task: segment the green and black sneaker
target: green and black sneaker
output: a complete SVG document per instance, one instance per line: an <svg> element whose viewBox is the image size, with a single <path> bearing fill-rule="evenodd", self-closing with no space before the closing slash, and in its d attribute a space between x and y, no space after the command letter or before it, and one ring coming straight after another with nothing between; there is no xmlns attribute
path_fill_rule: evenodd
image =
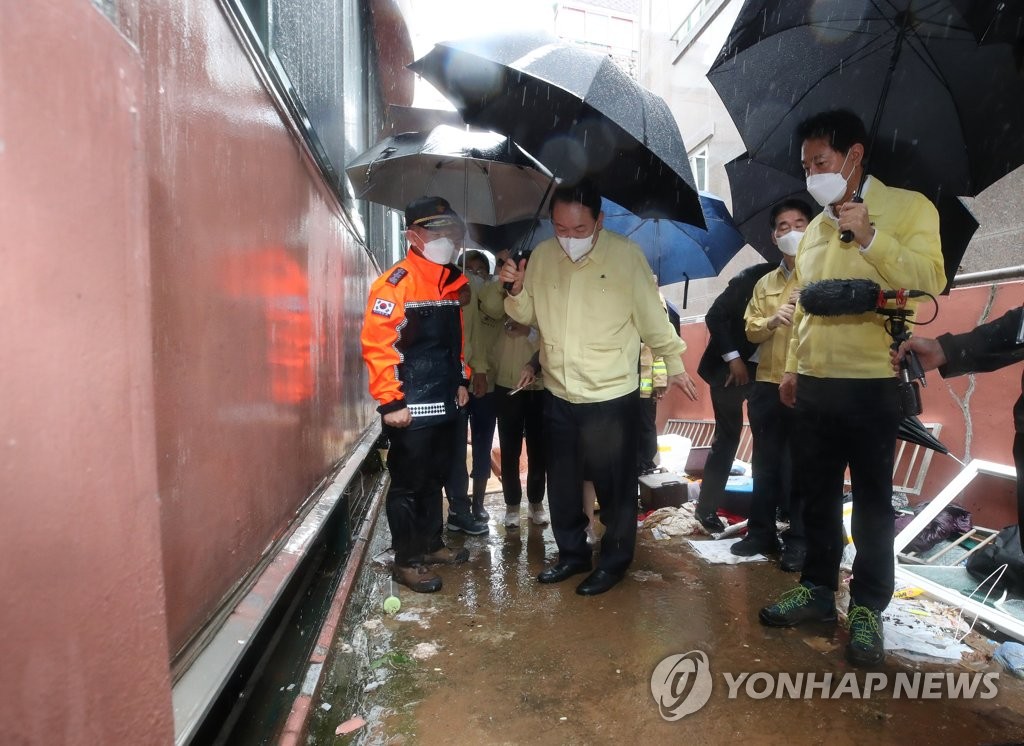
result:
<svg viewBox="0 0 1024 746"><path fill-rule="evenodd" d="M834 593L829 587L817 586L802 581L798 586L784 593L777 602L760 610L759 619L763 625L774 627L793 627L805 622L830 622L836 620Z"/></svg>
<svg viewBox="0 0 1024 746"><path fill-rule="evenodd" d="M880 612L864 606L857 605L851 601L847 622L850 635L850 640L846 649L847 660L854 666L868 666L880 664L885 659L884 646L883 627Z"/></svg>

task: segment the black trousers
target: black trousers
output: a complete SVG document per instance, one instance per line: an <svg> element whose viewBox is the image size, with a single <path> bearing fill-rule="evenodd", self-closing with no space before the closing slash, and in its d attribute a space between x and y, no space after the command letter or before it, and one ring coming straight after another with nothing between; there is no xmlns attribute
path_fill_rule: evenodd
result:
<svg viewBox="0 0 1024 746"><path fill-rule="evenodd" d="M392 537L396 565L409 566L421 556L443 547L443 518L441 486L449 472L453 443L461 425L457 420L448 423L415 429L383 427L390 441L387 459L391 482L386 498L385 508Z"/></svg>
<svg viewBox="0 0 1024 746"><path fill-rule="evenodd" d="M900 419L896 379L823 379L800 375L797 383L795 470L794 479L803 498L807 553L801 580L836 590L843 546L842 507L844 472L849 465L853 500L852 535L856 550L850 596L859 604L881 612L889 604L894 588L894 512L891 503L895 442Z"/></svg>
<svg viewBox="0 0 1024 746"><path fill-rule="evenodd" d="M716 426L715 433L705 465L698 504L698 511L704 515L714 513L720 505L733 464L742 432L743 418L743 405L753 385L748 383L742 386L712 386L710 390Z"/></svg>
<svg viewBox="0 0 1024 746"><path fill-rule="evenodd" d="M636 542L638 397L639 390L625 396L603 402L574 404L545 392L544 417L548 472L548 498L552 526L561 562L588 563L593 552L586 542L585 529L590 523L583 509L582 486L585 474L594 484L597 498L601 506L601 521L606 526L597 567L613 574L623 574L632 561Z"/></svg>
<svg viewBox="0 0 1024 746"><path fill-rule="evenodd" d="M519 476L519 463L525 436L528 464L526 487L527 499L532 504L542 503L544 497L546 476L546 457L544 443L543 414L543 390L524 390L509 397L510 388L496 386L494 392L497 414L497 424L501 455L502 488L505 504L509 506L520 506L522 497L522 486Z"/></svg>
<svg viewBox="0 0 1024 746"><path fill-rule="evenodd" d="M469 411L468 407L459 409L458 417L455 423L455 427L451 432L450 454L447 460L448 470L443 480L444 493L448 500L450 512L465 515L471 513L471 503L469 495L469 474L466 466L468 451L467 445L468 433Z"/></svg>
<svg viewBox="0 0 1024 746"><path fill-rule="evenodd" d="M638 472L643 473L653 470L656 466L655 461L658 451L656 418L657 414L657 400L653 395L646 398L640 397L639 402L638 464Z"/></svg>
<svg viewBox="0 0 1024 746"><path fill-rule="evenodd" d="M791 474L793 435L796 423L796 412L782 404L779 396L779 385L769 382L754 382L747 404L753 442L752 454L753 490L748 526L748 535L761 542L770 543L776 541L776 515L780 507L789 506L790 526L784 537L788 545L804 545L803 506L797 483L789 478Z"/></svg>

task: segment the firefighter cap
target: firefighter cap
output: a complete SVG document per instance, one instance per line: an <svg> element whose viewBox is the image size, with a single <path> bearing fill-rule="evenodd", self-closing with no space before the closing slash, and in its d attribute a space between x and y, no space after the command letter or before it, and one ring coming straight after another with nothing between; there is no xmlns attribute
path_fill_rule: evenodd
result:
<svg viewBox="0 0 1024 746"><path fill-rule="evenodd" d="M424 196L414 200L407 205L404 215L407 228L420 227L431 229L456 224L461 224L461 220L445 198L434 196Z"/></svg>

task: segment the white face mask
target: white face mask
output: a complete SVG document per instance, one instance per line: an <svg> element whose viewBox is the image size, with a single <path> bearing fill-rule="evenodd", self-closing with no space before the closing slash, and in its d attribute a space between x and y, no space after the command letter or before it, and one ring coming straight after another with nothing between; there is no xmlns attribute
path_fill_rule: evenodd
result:
<svg viewBox="0 0 1024 746"><path fill-rule="evenodd" d="M561 236L556 237L563 250L572 261L577 262L591 251L594 241L594 234L583 238L577 238Z"/></svg>
<svg viewBox="0 0 1024 746"><path fill-rule="evenodd" d="M795 256L797 252L797 248L805 232L794 229L783 235L776 237L776 241L779 248L782 253L788 256Z"/></svg>
<svg viewBox="0 0 1024 746"><path fill-rule="evenodd" d="M808 192L820 206L825 207L835 203L845 195L848 187L847 178L842 176L842 172L848 160L850 151L849 150L838 173L825 173L809 175L806 179L806 188Z"/></svg>
<svg viewBox="0 0 1024 746"><path fill-rule="evenodd" d="M443 265L451 263L455 257L456 249L454 242L449 237L442 237L424 243L422 250L422 254L427 260L437 264Z"/></svg>

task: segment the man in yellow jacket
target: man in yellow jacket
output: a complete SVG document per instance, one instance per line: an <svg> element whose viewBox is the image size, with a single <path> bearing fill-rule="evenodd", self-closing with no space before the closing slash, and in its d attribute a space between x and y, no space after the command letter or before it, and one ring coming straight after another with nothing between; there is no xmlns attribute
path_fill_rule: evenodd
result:
<svg viewBox="0 0 1024 746"><path fill-rule="evenodd" d="M843 544L841 526L844 473L849 465L853 489L853 537L857 550L850 590L848 660L855 665L875 665L885 658L881 614L890 601L894 586L894 517L891 501L896 434L901 417L897 382L889 363L890 338L884 327L884 317L873 312L836 316L808 316L799 305L793 317L793 332L780 392L783 403L797 408L797 478L803 498L807 551L800 585L760 612L760 621L767 626L793 626L803 622L835 619L834 599ZM795 258L797 281L804 289L810 282L832 279L869 279L885 289L911 288L938 294L945 285L937 209L920 193L888 187L872 175L863 180L866 134L862 121L850 111L834 110L811 117L797 128L808 193L826 209L808 225ZM852 199L860 182L863 202ZM841 241L843 231L853 232L850 243Z"/></svg>
<svg viewBox="0 0 1024 746"><path fill-rule="evenodd" d="M748 340L759 345L752 360L757 363L756 376L747 404L753 442L752 454L753 490L746 537L729 547L732 553L739 556L777 553L780 548L776 528L776 514L781 505L788 504L790 525L784 535L785 545L779 564L784 571L801 571L806 550L803 527L802 504L798 490L791 488L791 443L795 418L793 410L783 405L779 397L779 385L785 370L794 314L799 293L794 269L797 247L813 214L810 206L801 199L787 199L775 205L770 212L772 240L782 253L780 266L763 277L756 283L745 313L745 329Z"/></svg>
<svg viewBox="0 0 1024 746"><path fill-rule="evenodd" d="M588 183L559 187L552 196L550 210L556 237L543 242L533 251L528 264L505 263L500 279L512 285L504 304L507 314L518 322L537 327L541 336L540 359L545 381L544 413L551 523L559 551L558 562L538 575L540 583L554 583L591 570L591 553L584 532L589 523L583 509L583 473L593 480L605 527L597 568L576 588L580 595L595 595L611 589L623 577L633 558L636 536L639 381L637 364L642 340L665 359L670 386L678 386L693 399L697 391L683 368L681 355L685 348L663 310L648 264L639 247L622 236L602 229L601 195Z"/></svg>

